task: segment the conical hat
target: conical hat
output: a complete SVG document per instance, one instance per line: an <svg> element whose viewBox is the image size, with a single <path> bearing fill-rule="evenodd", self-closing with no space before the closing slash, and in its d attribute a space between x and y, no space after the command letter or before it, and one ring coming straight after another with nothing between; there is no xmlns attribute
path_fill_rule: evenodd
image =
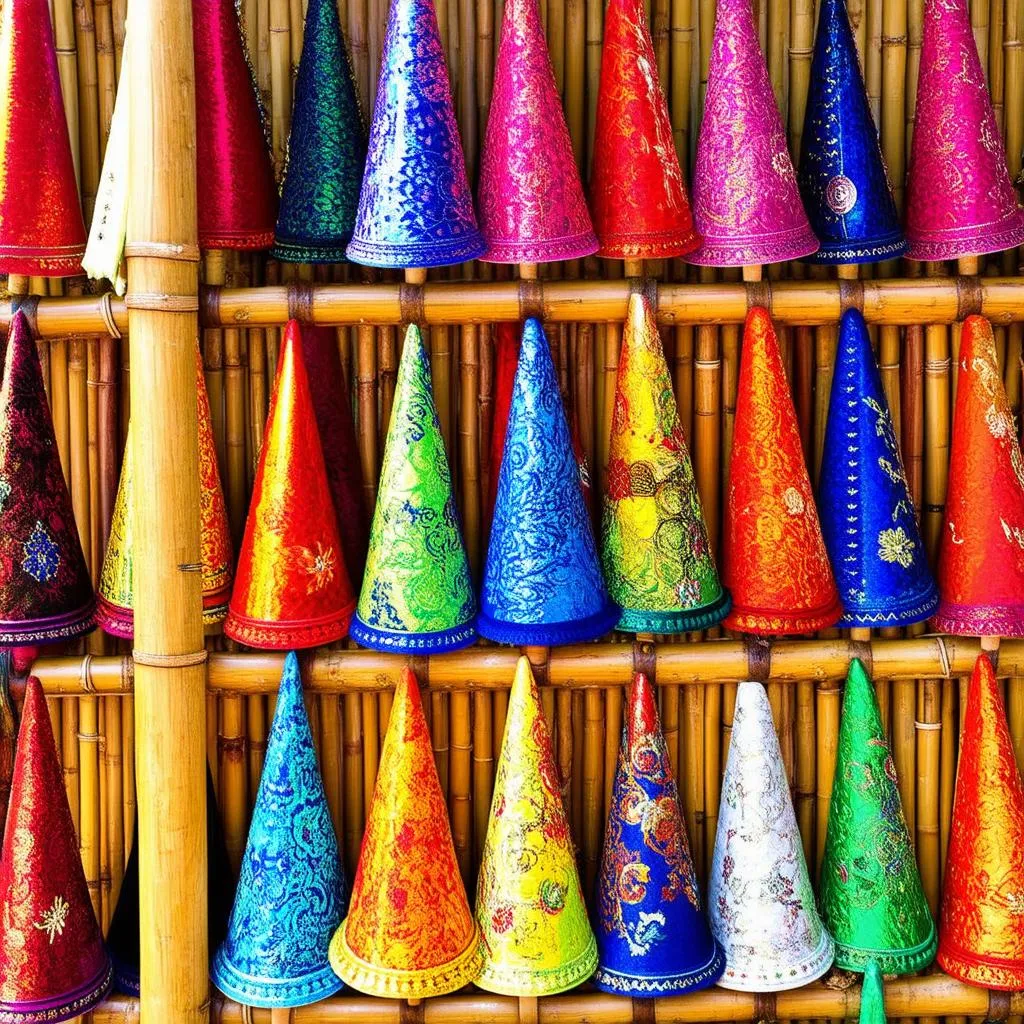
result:
<svg viewBox="0 0 1024 1024"><path fill-rule="evenodd" d="M237 4L232 0L192 0L192 20L195 63L197 212L199 245L204 248L249 250L269 248L273 240L278 197L260 106L241 34Z"/></svg>
<svg viewBox="0 0 1024 1024"><path fill-rule="evenodd" d="M686 257L688 262L713 266L738 266L773 263L803 257L815 252L819 246L802 207L795 172L787 149L786 134L776 104L765 61L759 42L750 0L718 0L704 112L699 134L693 185L693 205L695 226L704 239L700 248Z"/></svg>
<svg viewBox="0 0 1024 1024"><path fill-rule="evenodd" d="M0 644L22 645L67 640L89 632L94 626L95 598L59 456L38 353L23 312L18 311L12 319L6 350L4 378L0 395Z"/></svg>
<svg viewBox="0 0 1024 1024"><path fill-rule="evenodd" d="M600 83L597 99L590 196L595 228L601 245L598 256L627 259L658 259L683 256L698 247L701 240L694 227L685 184L676 150L667 103L659 84L657 65L643 0L609 0L605 14Z"/></svg>
<svg viewBox="0 0 1024 1024"><path fill-rule="evenodd" d="M548 343L539 322L530 318L524 327L491 531L477 627L480 634L499 643L552 645L594 639L608 632L619 618L619 609L608 597L581 488L579 472Z"/></svg>
<svg viewBox="0 0 1024 1024"><path fill-rule="evenodd" d="M678 795L659 721L654 690L644 674L638 673L633 678L607 823L597 897L599 962L594 981L597 987L614 994L653 997L699 989L714 983L724 971L725 959L701 911L699 884L694 871L686 828L680 810Z"/></svg>
<svg viewBox="0 0 1024 1024"><path fill-rule="evenodd" d="M86 237L61 88L48 0L5 0L0 11L0 227L0 269L1 273L43 276L66 276L80 273Z"/></svg>
<svg viewBox="0 0 1024 1024"><path fill-rule="evenodd" d="M482 260L502 263L543 262L580 258L594 253L599 246L592 226L541 23L538 0L505 0L487 127L481 157L478 193L481 227L487 247Z"/></svg>
<svg viewBox="0 0 1024 1024"><path fill-rule="evenodd" d="M285 261L312 263L344 262L346 245L352 235L365 157L365 136L354 80L340 25L336 0L310 0L306 13L302 51L296 81L286 164L272 256Z"/></svg>
<svg viewBox="0 0 1024 1024"><path fill-rule="evenodd" d="M818 914L767 695L759 682L741 682L737 689L731 739L722 790L718 826L709 883L708 904L712 933L725 951L726 967L720 986L743 991L776 991L799 987L823 975L833 962L833 943Z"/></svg>
<svg viewBox="0 0 1024 1024"><path fill-rule="evenodd" d="M885 737L874 689L859 660L852 660L844 693L837 757L820 879L820 904L823 917L836 943L836 966L862 972L869 961L876 960L884 973L905 974L925 968L934 958L937 943L935 925L924 896L914 850L903 814L895 769Z"/></svg>
<svg viewBox="0 0 1024 1024"><path fill-rule="evenodd" d="M611 598L624 609L617 628L628 631L666 634L708 628L723 619L731 600L722 587L711 548L690 457L677 410L671 380L654 316L646 300L636 293L630 298L619 363L608 462L608 486L604 501L602 563Z"/></svg>
<svg viewBox="0 0 1024 1024"><path fill-rule="evenodd" d="M210 409L200 357L197 350L197 370L196 377L199 448L203 618L204 626L215 626L226 617L232 577L231 541L225 502L220 482ZM133 637L134 574L134 551L132 506L134 491L131 427L129 423L122 470L97 594L97 622L110 635L129 639Z"/></svg>
<svg viewBox="0 0 1024 1024"><path fill-rule="evenodd" d="M938 261L983 254L1018 246L1024 239L1024 216L1007 170L1005 151L973 35L967 0L925 0L914 128L908 173L906 220L910 259Z"/></svg>
<svg viewBox="0 0 1024 1024"><path fill-rule="evenodd" d="M38 1024L75 1018L97 1005L112 984L112 970L90 897L43 691L37 678L29 678L19 734L13 782L0 863L0 948L3 952L0 974L0 1019L9 1024Z"/></svg>
<svg viewBox="0 0 1024 1024"><path fill-rule="evenodd" d="M998 684L987 654L978 657L967 693L941 911L938 964L950 975L971 985L1018 991L1024 989L1024 930L1021 926L1021 908L1024 890L1024 792Z"/></svg>
<svg viewBox="0 0 1024 1024"><path fill-rule="evenodd" d="M368 558L358 609L351 627L352 638L362 645L381 650L437 652L461 648L474 641L475 598L456 510L444 442L431 391L430 365L418 326L410 325L406 334L382 468Z"/></svg>
<svg viewBox="0 0 1024 1024"><path fill-rule="evenodd" d="M728 628L763 634L792 634L810 632L835 624L843 612L825 547L803 452L797 420L770 315L764 308L754 307L748 314L744 330L723 540L723 582L732 594L733 609L724 622Z"/></svg>
<svg viewBox="0 0 1024 1024"><path fill-rule="evenodd" d="M497 768L489 823L478 877L476 915L482 938L483 969L475 984L483 990L514 996L542 996L566 991L590 977L597 963L597 951L578 877L575 852L561 798L560 781L537 688L527 658L520 657L510 695L503 741Z"/></svg>
<svg viewBox="0 0 1024 1024"><path fill-rule="evenodd" d="M481 967L479 935L468 901L456 858L445 801L437 774L430 734L422 709L417 681L410 668L403 669L395 694L353 888L348 915L334 935L330 948L331 965L342 980L360 992L391 998L421 998L453 992L474 980Z"/></svg>
<svg viewBox="0 0 1024 1024"><path fill-rule="evenodd" d="M343 987L328 963L328 943L344 912L344 880L333 826L324 791L305 708L298 659L292 651L286 658L234 903L225 940L216 953L211 973L214 984L232 1000L258 1007L299 1007L326 997Z"/></svg>
<svg viewBox="0 0 1024 1024"><path fill-rule="evenodd" d="M479 256L485 247L476 220L433 0L391 0L364 176L353 238L347 248L347 257L355 263L384 267L431 267L459 263Z"/></svg>
<svg viewBox="0 0 1024 1024"><path fill-rule="evenodd" d="M889 183L877 130L872 117L845 0L824 0L820 6L804 123L798 178L805 208L822 248L806 258L807 262L852 264L874 262L899 256L907 248Z"/></svg>
<svg viewBox="0 0 1024 1024"><path fill-rule="evenodd" d="M971 316L963 323L955 407L950 446L949 480L937 571L941 603L932 621L937 632L974 635L1024 636L1024 459L1016 436L1015 419L1004 390L991 325L981 316Z"/></svg>
<svg viewBox="0 0 1024 1024"><path fill-rule="evenodd" d="M822 531L845 611L839 625L879 627L907 625L928 618L938 603L938 591L930 570L904 471L894 426L863 316L851 308L842 315L819 480L819 506Z"/></svg>
<svg viewBox="0 0 1024 1024"><path fill-rule="evenodd" d="M285 328L277 375L225 628L226 636L254 647L285 649L318 646L344 637L356 603L343 557L302 351L300 326L291 320Z"/></svg>

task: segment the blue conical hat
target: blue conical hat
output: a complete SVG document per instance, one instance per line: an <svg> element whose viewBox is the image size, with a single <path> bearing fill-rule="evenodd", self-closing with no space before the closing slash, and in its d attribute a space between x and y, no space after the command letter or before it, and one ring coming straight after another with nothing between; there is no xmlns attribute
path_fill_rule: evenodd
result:
<svg viewBox="0 0 1024 1024"><path fill-rule="evenodd" d="M614 627L620 612L607 593L582 492L579 473L548 342L540 323L531 317L524 325L500 472L478 620L478 633L496 642L523 645L552 645L577 642L602 636Z"/></svg>
<svg viewBox="0 0 1024 1024"><path fill-rule="evenodd" d="M706 987L717 981L726 966L723 951L713 937L701 909L701 899L675 783L659 721L654 690L645 675L638 673L633 679L608 818L597 896L597 936L599 963L593 981L598 988L614 994L648 997L674 994Z"/></svg>
<svg viewBox="0 0 1024 1024"><path fill-rule="evenodd" d="M305 706L297 656L291 651L286 659L227 937L215 955L211 974L215 985L230 998L251 1006L275 1008L307 1005L337 992L343 986L328 963L328 943L344 914L344 881L334 831L317 762Z"/></svg>
<svg viewBox="0 0 1024 1024"><path fill-rule="evenodd" d="M798 178L806 212L822 247L804 261L822 264L857 264L894 258L905 251L906 243L888 180L877 132L870 109L853 36L847 15L845 0L822 0L810 78Z"/></svg>
<svg viewBox="0 0 1024 1024"><path fill-rule="evenodd" d="M824 445L818 503L823 534L845 611L839 625L877 627L908 625L928 618L938 604L938 591L928 564L908 488L891 416L862 314L852 309L844 313L841 323Z"/></svg>

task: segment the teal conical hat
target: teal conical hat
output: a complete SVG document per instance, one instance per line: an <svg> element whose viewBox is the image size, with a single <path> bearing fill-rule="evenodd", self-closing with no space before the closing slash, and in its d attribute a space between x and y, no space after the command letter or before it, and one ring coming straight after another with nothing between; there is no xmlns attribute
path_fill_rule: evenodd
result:
<svg viewBox="0 0 1024 1024"><path fill-rule="evenodd" d="M476 607L465 549L456 512L444 442L432 394L430 364L418 326L408 326L387 439L365 573L357 613L350 627L350 636L363 646L384 651L451 651L472 643L476 635L473 623Z"/></svg>

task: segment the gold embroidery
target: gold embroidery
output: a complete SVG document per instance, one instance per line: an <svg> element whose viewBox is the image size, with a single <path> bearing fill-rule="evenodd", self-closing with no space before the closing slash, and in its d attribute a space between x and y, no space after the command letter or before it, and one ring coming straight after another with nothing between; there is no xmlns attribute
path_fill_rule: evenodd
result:
<svg viewBox="0 0 1024 1024"><path fill-rule="evenodd" d="M62 935L66 924L70 909L69 903L62 896L58 895L54 899L52 906L44 912L41 921L32 923L34 927L47 933L51 945L53 943L56 935Z"/></svg>

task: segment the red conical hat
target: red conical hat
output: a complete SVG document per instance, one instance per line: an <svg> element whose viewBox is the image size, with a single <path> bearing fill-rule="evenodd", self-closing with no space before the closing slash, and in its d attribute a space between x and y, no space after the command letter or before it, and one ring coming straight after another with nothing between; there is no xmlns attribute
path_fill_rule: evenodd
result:
<svg viewBox="0 0 1024 1024"><path fill-rule="evenodd" d="M956 399L951 438L946 514L938 561L939 607L932 621L937 631L968 635L1024 636L1024 459L1016 437L1013 413L1007 399L998 365L991 324L981 316L969 316L962 326Z"/></svg>
<svg viewBox="0 0 1024 1024"><path fill-rule="evenodd" d="M60 461L38 353L23 312L13 317L7 345L4 379L0 395L0 644L45 643L77 637L93 628L95 603L91 582Z"/></svg>
<svg viewBox="0 0 1024 1024"><path fill-rule="evenodd" d="M112 971L91 902L45 700L38 678L29 678L20 729L0 870L0 1021L32 1024L64 1020L84 1013L101 1000L111 983Z"/></svg>
<svg viewBox="0 0 1024 1024"><path fill-rule="evenodd" d="M298 322L292 320L285 327L278 370L225 629L226 636L251 646L272 649L297 649L335 641L345 636L356 602L343 557L303 356Z"/></svg>
<svg viewBox="0 0 1024 1024"><path fill-rule="evenodd" d="M503 455L514 382L519 359L519 325L510 321L497 324L494 342L494 406L489 461L489 479L486 510L488 523L492 519Z"/></svg>
<svg viewBox="0 0 1024 1024"><path fill-rule="evenodd" d="M44 276L63 276L81 273L86 237L62 95L49 4L46 0L4 0L0 14L0 81L3 92L0 110L0 273Z"/></svg>
<svg viewBox="0 0 1024 1024"><path fill-rule="evenodd" d="M683 175L675 147L667 103L659 84L657 66L643 0L609 0L605 15L600 84L598 95L590 195L594 225L601 245L598 256L627 259L652 259L678 257L697 249L701 240L694 227Z"/></svg>
<svg viewBox="0 0 1024 1024"><path fill-rule="evenodd" d="M258 99L247 61L234 0L192 0L195 66L198 239L201 248L246 249L266 249L273 243L278 197Z"/></svg>
<svg viewBox="0 0 1024 1024"><path fill-rule="evenodd" d="M1024 990L1024 791L998 685L989 657L983 653L977 659L967 693L941 911L938 963L947 973L971 985L1010 990Z"/></svg>
<svg viewBox="0 0 1024 1024"><path fill-rule="evenodd" d="M810 632L835 624L843 611L825 547L801 444L798 423L769 312L756 306L748 313L744 331L723 545L723 583L733 596L733 609L724 621L727 628L762 634L793 634Z"/></svg>

